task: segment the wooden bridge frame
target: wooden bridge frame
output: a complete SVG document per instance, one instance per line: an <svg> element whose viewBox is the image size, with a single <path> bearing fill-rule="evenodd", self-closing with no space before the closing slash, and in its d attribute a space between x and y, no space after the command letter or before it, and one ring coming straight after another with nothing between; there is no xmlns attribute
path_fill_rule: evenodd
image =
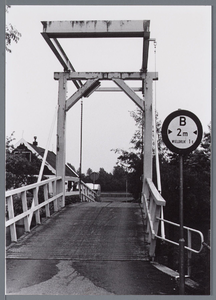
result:
<svg viewBox="0 0 216 300"><path fill-rule="evenodd" d="M158 75L154 72L147 72L148 56L150 32L149 33L150 20L145 20L141 21L139 20L131 21L129 20L123 21L43 21L43 30L42 35L61 64L64 68L64 72L55 73L54 78L59 81L59 87L58 102L59 106L58 113L57 138L57 176L65 177L65 129L66 113L77 101L83 97L88 97L94 90L98 89L102 80L111 80L137 104L139 108L145 112L145 138L144 169L143 190L147 190L146 179L152 177L152 81L157 79ZM72 64L60 44L59 39L64 38L111 38L135 38L139 37L143 39L143 48L142 63L140 72L76 72ZM145 99L139 97L133 89L125 83L129 80L140 80L142 84L141 90ZM66 88L68 80L71 80L78 89L69 99L66 99ZM81 82L85 79L85 83Z"/></svg>
<svg viewBox="0 0 216 300"><path fill-rule="evenodd" d="M57 192L64 191L63 185L65 176L65 135L66 113L79 100L83 97L87 97L96 90L104 90L100 86L100 81L107 80L114 82L117 86L116 90L122 91L143 111L145 118L144 133L144 144L143 181L142 194L148 199L150 199L151 193L146 179L152 179L152 127L153 123L152 116L152 86L153 80L157 80L158 76L157 72L147 72L149 44L150 40L150 30L149 32L150 20L121 21L43 21L43 30L42 35L57 58L64 69L64 72L54 72L54 79L59 81L58 100L59 107L58 112L57 135L57 149L56 166L57 176L61 176L63 180L57 186ZM139 72L76 72L72 64L63 49L59 41L62 38L111 38L136 38L138 37L143 39L143 50L141 68ZM165 201L162 198L157 201L156 209L153 210L153 215L149 221L154 223L154 230L157 232L159 220L156 218L160 216L160 209L161 205L165 205ZM141 82L141 87L137 90L142 91L142 97L138 96L135 89L131 88L125 81L137 80ZM72 81L78 90L66 100L67 82ZM150 248L150 252L153 257L155 248L155 236L151 234ZM143 204L145 214L148 218L148 209L142 196L141 201ZM64 207L64 192L62 198L62 204Z"/></svg>

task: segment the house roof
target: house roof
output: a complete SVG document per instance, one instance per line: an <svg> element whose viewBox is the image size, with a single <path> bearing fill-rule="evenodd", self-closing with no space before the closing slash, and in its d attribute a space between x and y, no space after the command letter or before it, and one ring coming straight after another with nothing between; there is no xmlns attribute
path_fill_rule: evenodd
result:
<svg viewBox="0 0 216 300"><path fill-rule="evenodd" d="M23 144L25 146L33 153L36 154L39 159L42 161L45 150L44 148L37 146L34 145L28 142L26 142L22 137L22 139L18 141L15 145L15 149L16 148ZM54 174L56 174L56 154L53 152L48 150L47 155L46 162L45 166L46 165L50 171ZM66 164L65 167L65 175L68 176L74 177L78 177L78 174L71 168Z"/></svg>

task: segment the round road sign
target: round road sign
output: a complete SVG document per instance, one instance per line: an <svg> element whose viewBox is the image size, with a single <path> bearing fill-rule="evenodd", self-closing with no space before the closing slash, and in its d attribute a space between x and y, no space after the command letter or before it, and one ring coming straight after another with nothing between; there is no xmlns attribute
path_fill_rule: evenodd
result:
<svg viewBox="0 0 216 300"><path fill-rule="evenodd" d="M95 172L92 172L90 175L90 179L93 180L94 183L99 177L99 173Z"/></svg>
<svg viewBox="0 0 216 300"><path fill-rule="evenodd" d="M202 137L203 132L201 123L199 119L192 112L185 110L177 110L170 114L165 120L162 126L162 138L166 146L173 152L180 154L184 154L189 153L196 149L199 144L200 144Z"/></svg>

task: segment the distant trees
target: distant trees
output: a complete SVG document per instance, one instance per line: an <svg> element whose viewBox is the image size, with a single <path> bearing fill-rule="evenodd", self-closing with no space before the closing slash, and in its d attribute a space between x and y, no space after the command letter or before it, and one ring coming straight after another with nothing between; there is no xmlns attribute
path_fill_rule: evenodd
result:
<svg viewBox="0 0 216 300"><path fill-rule="evenodd" d="M99 172L99 177L95 182L96 184L100 184L101 186L101 190L104 192L125 192L126 190L126 175L127 175L123 167L119 166L115 166L112 173L109 173L104 170L104 168L100 168ZM90 179L90 175L93 171L89 168L87 171L86 175L84 174L83 173L81 177L84 182L88 183L93 182L91 178Z"/></svg>

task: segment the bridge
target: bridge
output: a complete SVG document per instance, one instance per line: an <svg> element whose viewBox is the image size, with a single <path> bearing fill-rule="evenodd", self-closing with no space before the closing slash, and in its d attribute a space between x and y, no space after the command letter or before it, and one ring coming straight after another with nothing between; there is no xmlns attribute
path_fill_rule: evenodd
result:
<svg viewBox="0 0 216 300"><path fill-rule="evenodd" d="M153 81L158 79L158 72L148 72L147 67L149 42L151 42L149 27L151 21L80 21L42 22L43 26L42 35L62 66L64 72L54 72L54 79L58 81L59 86L58 99L57 132L56 176L45 180L41 180L46 159L46 150L37 183L6 191L6 206L8 214L6 225L9 231L11 243L6 250L7 264L7 294L91 294L96 295L109 294L140 295L165 294L170 295L176 293L179 273L162 266L154 262L157 240L173 244L178 247L179 243L166 237L165 229L167 224L176 227L180 225L164 219L164 209L166 202L161 195L160 176L158 160L157 165L158 187L152 182L153 136L152 129L155 125L155 114L152 93ZM68 192L65 188L65 182L75 180L65 176L65 125L67 112L83 97L88 97L95 91L107 92L114 88L100 88L100 82L104 80L114 82L117 86L116 90L123 91L143 111L145 123L144 128L144 154L141 198L139 203L126 201L122 198L102 198L100 203L97 199L96 193L79 179L79 191ZM141 70L134 72L76 72L60 43L61 38L94 38L115 38L134 37L143 39L143 53ZM184 227L187 238L185 246L189 261L193 253L200 253L204 242L202 233L196 229ZM67 83L71 81L77 87L76 92L66 99ZM190 280L190 263L183 279L186 284L196 287L195 283ZM200 239L200 246L196 250L192 245L192 233L197 234ZM22 206L22 211L15 215L14 201L15 197L19 198ZM141 82L140 88L132 88L126 82L133 80ZM18 228L20 221L23 225L25 233L19 239ZM80 198L78 203L67 203L67 196ZM137 90L142 93L142 97L138 96ZM33 221L37 226L32 226Z"/></svg>

